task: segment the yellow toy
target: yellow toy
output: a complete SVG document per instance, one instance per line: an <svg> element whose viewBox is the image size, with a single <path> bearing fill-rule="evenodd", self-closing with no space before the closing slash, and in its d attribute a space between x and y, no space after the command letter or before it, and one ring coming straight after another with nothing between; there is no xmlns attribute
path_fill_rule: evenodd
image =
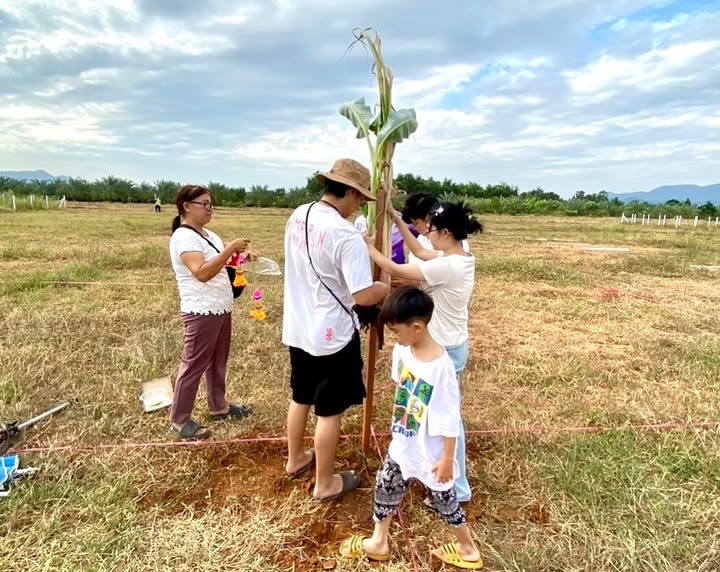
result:
<svg viewBox="0 0 720 572"><path fill-rule="evenodd" d="M241 254L238 256L236 268L236 274L235 278L233 282L233 286L238 287L244 287L248 284L247 280L245 276L245 267L244 269L245 261L245 256Z"/></svg>
<svg viewBox="0 0 720 572"><path fill-rule="evenodd" d="M245 287L248 283L246 277L245 279L244 271L240 265L236 270L236 274L235 278L233 282L233 286L238 287Z"/></svg>
<svg viewBox="0 0 720 572"><path fill-rule="evenodd" d="M266 320L267 316L264 308L263 301L263 295L262 291L258 288L253 292L254 306L249 315L257 320L262 321Z"/></svg>

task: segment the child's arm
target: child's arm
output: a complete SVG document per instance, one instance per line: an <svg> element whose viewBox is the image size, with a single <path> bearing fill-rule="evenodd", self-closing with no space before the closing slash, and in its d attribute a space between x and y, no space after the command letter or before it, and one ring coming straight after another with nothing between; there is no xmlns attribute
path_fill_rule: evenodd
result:
<svg viewBox="0 0 720 572"><path fill-rule="evenodd" d="M447 482L453 479L453 468L455 453L456 441L456 437L444 437L444 446L443 455L440 461L432 468L432 472L436 474L436 478L438 482L443 483Z"/></svg>
<svg viewBox="0 0 720 572"><path fill-rule="evenodd" d="M430 260L441 255L438 251L425 249L422 245L410 231L407 225L403 220L401 215L392 208L389 211L390 216L400 232L404 242L410 252L419 259L424 260Z"/></svg>
<svg viewBox="0 0 720 572"><path fill-rule="evenodd" d="M394 278L401 278L407 280L418 282L423 282L425 278L419 266L414 264L397 264L390 259L386 257L374 247L373 238L365 236L365 238L370 256L375 263L384 271Z"/></svg>

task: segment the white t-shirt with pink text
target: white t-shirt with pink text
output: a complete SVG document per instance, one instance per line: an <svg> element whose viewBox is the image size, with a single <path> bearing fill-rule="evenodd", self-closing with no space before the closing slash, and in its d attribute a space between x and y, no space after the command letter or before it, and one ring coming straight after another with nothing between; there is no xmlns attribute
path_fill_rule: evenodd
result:
<svg viewBox="0 0 720 572"><path fill-rule="evenodd" d="M331 206L318 202L311 205L302 205L293 212L286 225L285 239L284 309L282 342L287 346L299 348L314 356L329 355L337 352L349 343L355 333L356 319L352 310L354 303L352 295L371 286L373 281L368 250L361 233ZM332 290L345 308L331 294L318 278L309 261L306 244L306 218L309 207L308 231L310 255L315 268L325 284Z"/></svg>

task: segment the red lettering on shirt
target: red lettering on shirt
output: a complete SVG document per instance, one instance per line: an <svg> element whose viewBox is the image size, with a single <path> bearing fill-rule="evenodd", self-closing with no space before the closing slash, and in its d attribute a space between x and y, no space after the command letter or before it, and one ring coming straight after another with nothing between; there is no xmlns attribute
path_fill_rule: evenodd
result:
<svg viewBox="0 0 720 572"><path fill-rule="evenodd" d="M306 250L305 229L306 225L304 220L296 215L289 220L286 231L289 235L291 245L298 250ZM308 227L308 234L310 241L310 248L322 249L328 235L328 230L319 228L311 223Z"/></svg>
<svg viewBox="0 0 720 572"><path fill-rule="evenodd" d="M331 342L332 341L334 336L334 332L332 328L327 328L326 333L326 340L327 342Z"/></svg>

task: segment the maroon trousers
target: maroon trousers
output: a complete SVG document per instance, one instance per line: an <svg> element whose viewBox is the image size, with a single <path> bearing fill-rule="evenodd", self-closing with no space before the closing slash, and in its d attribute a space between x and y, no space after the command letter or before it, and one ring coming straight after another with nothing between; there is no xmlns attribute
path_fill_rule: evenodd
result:
<svg viewBox="0 0 720 572"><path fill-rule="evenodd" d="M181 314L184 325L184 345L181 364L177 376L171 413L171 422L181 426L190 419L202 375L205 374L208 405L211 413L221 413L227 410L226 391L226 368L229 355L231 336L232 314L229 312L221 315L212 314L204 315L189 313Z"/></svg>

